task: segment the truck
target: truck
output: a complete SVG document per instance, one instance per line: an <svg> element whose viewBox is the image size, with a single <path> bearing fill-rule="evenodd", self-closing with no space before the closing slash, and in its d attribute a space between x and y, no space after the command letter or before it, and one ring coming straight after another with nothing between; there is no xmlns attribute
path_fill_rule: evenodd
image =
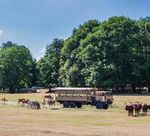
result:
<svg viewBox="0 0 150 136"><path fill-rule="evenodd" d="M81 108L83 104L84 105L93 105L97 108L95 109L108 109L108 106L113 103L113 99L112 92L110 91L101 91L97 88L82 88L76 87L78 88L72 87L58 87L50 89L52 90L50 91L55 92L55 98L56 102L58 102L63 105L64 108Z"/></svg>

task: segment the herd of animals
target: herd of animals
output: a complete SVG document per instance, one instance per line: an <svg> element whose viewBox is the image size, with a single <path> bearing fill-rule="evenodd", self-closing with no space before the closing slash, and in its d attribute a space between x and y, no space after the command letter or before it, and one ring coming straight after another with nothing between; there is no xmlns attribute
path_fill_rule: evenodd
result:
<svg viewBox="0 0 150 136"><path fill-rule="evenodd" d="M141 114L142 111L142 115L147 115L148 110L150 110L150 105L149 105L145 103L138 102L134 102L134 103L131 102L128 104L125 103L125 109L128 113L128 116L140 116Z"/></svg>
<svg viewBox="0 0 150 136"><path fill-rule="evenodd" d="M50 95L45 95L41 103L41 104L37 101L32 101L28 99L22 98L18 99L18 105L25 106L27 106L27 108L36 109L41 109L41 105L42 107L46 107L47 104L49 107L50 108L54 107L55 109L55 102L54 98ZM2 97L1 99L1 103L4 104L6 104L7 100L8 101L6 97Z"/></svg>
<svg viewBox="0 0 150 136"><path fill-rule="evenodd" d="M35 109L40 109L42 104L43 107L45 107L45 105L48 105L50 109L51 108L52 108L53 105L55 109L55 102L54 98L50 95L45 95L41 103L41 105L38 101L32 101L28 99L23 98L19 99L18 100L18 105L25 106L25 104L28 108ZM133 102L135 103L130 102L129 104L125 103L125 109L128 113L128 116L140 116L142 112L142 115L147 115L148 110L150 110L150 105L146 104L147 103ZM5 104L8 101L6 97L2 97L1 99L1 103Z"/></svg>

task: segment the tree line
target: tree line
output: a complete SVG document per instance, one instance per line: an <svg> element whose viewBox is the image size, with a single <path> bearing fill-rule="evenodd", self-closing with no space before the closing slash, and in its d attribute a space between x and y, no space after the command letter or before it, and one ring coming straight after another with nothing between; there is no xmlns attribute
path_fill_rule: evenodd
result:
<svg viewBox="0 0 150 136"><path fill-rule="evenodd" d="M115 16L110 18L106 21L101 22L97 20L90 20L84 23L73 30L71 36L66 39L61 39L55 38L46 48L45 56L38 61L34 60L28 48L24 46L9 42L2 44L0 51L0 88L6 88L13 92L14 90L19 88L36 86L51 87L62 86L69 87L96 87L104 89L111 89L124 92L127 86L131 86L131 91L135 93L137 88L147 87L150 93L150 17L141 18L137 20L135 20L122 16Z"/></svg>

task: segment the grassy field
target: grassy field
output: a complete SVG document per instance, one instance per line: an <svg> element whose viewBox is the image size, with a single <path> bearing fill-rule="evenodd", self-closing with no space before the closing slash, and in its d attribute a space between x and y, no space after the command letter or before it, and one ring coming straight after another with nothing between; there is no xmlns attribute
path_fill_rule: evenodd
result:
<svg viewBox="0 0 150 136"><path fill-rule="evenodd" d="M0 105L0 121L1 119L0 128L0 136L54 136L58 135L63 136L75 135L82 136L136 136L141 136L150 135L150 130L149 132L150 124L150 111L147 116L133 117L127 117L127 113L124 109L124 102L137 101L144 102L150 104L150 96L125 96L119 95L114 97L115 101L111 107L107 110L97 110L92 106L84 106L80 109L67 109L59 108L54 110L50 109L33 110L21 107L17 105ZM5 96L12 101L17 101L18 98L28 98L32 100L36 100L41 101L43 94L0 94L0 97Z"/></svg>

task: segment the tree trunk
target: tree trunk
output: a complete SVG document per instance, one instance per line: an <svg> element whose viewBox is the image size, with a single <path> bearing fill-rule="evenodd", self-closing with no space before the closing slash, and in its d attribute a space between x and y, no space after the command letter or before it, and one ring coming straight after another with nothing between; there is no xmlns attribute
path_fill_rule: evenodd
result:
<svg viewBox="0 0 150 136"><path fill-rule="evenodd" d="M148 91L150 94L150 84L148 84Z"/></svg>
<svg viewBox="0 0 150 136"><path fill-rule="evenodd" d="M9 90L9 92L13 94L15 91L16 90L12 87L10 87Z"/></svg>
<svg viewBox="0 0 150 136"><path fill-rule="evenodd" d="M132 86L133 93L136 93L136 89L134 83Z"/></svg>

